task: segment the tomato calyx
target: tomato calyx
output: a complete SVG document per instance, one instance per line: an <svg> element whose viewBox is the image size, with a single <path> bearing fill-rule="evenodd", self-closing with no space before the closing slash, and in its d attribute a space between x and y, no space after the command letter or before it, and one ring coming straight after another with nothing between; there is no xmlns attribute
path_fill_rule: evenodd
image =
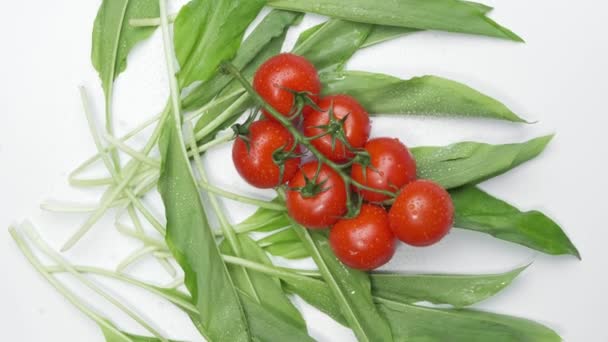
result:
<svg viewBox="0 0 608 342"><path fill-rule="evenodd" d="M316 102L312 97L318 95L312 93L308 91L298 91L275 84L276 87L287 92L291 93L294 97L294 103L290 111L286 117L290 120L294 120L302 116L303 109L307 106L309 106L315 110L320 110Z"/></svg>
<svg viewBox="0 0 608 342"><path fill-rule="evenodd" d="M274 151L272 155L273 162L279 167L279 183L282 183L285 171L285 166L288 161L294 159L302 158L305 154L296 152L299 144L295 143L290 148L286 150L289 145L284 145Z"/></svg>
<svg viewBox="0 0 608 342"><path fill-rule="evenodd" d="M248 117L242 124L237 123L231 126L231 128L234 132L235 138L241 138L245 143L248 151L250 147L250 141L249 137L250 131L250 127L256 119L260 110L256 110L250 115Z"/></svg>
<svg viewBox="0 0 608 342"><path fill-rule="evenodd" d="M303 174L304 181L305 183L302 187L292 188L290 190L299 192L303 198L312 198L326 191L330 190L330 188L324 186L328 181L328 179L319 182L319 177L321 170L322 164L319 162L319 166L316 171L314 177L310 178L305 174Z"/></svg>

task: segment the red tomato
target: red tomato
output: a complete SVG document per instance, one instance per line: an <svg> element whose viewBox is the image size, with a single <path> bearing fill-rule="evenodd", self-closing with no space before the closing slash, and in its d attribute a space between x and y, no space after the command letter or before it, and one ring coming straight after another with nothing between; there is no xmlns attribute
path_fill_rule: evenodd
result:
<svg viewBox="0 0 608 342"><path fill-rule="evenodd" d="M319 163L315 161L305 164L289 183L289 188L286 202L289 215L298 223L310 229L321 229L329 227L334 224L347 212L346 191L346 187L344 181L338 173L328 166L324 164L319 168ZM307 194L296 190L307 186L304 192L308 192L314 188L319 192L315 194ZM315 176L319 170L318 176L315 182ZM307 185L306 179L310 180Z"/></svg>
<svg viewBox="0 0 608 342"><path fill-rule="evenodd" d="M353 98L347 95L337 95L323 98L318 102L318 106L323 111L313 110L305 113L303 127L305 136L310 137L316 136L332 130L342 128L346 140L352 148L362 148L368 140L371 128L369 116L365 109ZM311 142L320 152L334 162L345 162L354 157L353 153L347 149L345 145L339 140L334 138L335 143L332 150L332 135L326 135ZM329 110L333 106L334 121L330 124ZM328 126L328 128L322 128L318 126ZM347 117L343 123L340 121Z"/></svg>
<svg viewBox="0 0 608 342"><path fill-rule="evenodd" d="M280 151L289 152L294 145L294 138L289 131L278 122L267 120L257 121L250 125L248 134L246 140L241 137L237 138L233 145L232 155L235 166L242 178L252 185L259 188L272 188L289 181L296 174L300 162L300 158L287 159L284 163L284 171L281 179L280 168L277 164L275 158ZM294 152L299 154L300 150L298 145Z"/></svg>
<svg viewBox="0 0 608 342"><path fill-rule="evenodd" d="M395 192L416 178L416 163L406 146L397 139L389 138L376 138L371 140L364 146L371 159L370 164L365 173L361 164L354 164L351 173L352 178L356 181L371 188L388 191ZM369 202L381 202L390 198L387 195L367 190L356 189L363 197L363 199Z"/></svg>
<svg viewBox="0 0 608 342"><path fill-rule="evenodd" d="M321 90L321 83L317 71L312 63L302 57L293 54L285 53L271 58L259 67L255 75L253 82L254 89L258 92L265 101L279 112L285 116L289 115L294 106L295 98L294 94L288 90L299 92L308 92L312 94L311 98L315 103ZM273 118L265 109L263 112L268 118ZM310 109L307 105L306 110Z"/></svg>
<svg viewBox="0 0 608 342"><path fill-rule="evenodd" d="M388 215L385 209L381 207L364 203L358 216L351 219L344 219L335 224L330 233L330 244L336 256L346 265L353 268L363 270L373 270L385 264L391 259L395 252L396 239L389 227Z"/></svg>
<svg viewBox="0 0 608 342"><path fill-rule="evenodd" d="M389 214L389 218L390 226L395 235L402 241L413 246L426 246L431 245L441 240L449 231L453 225L454 217L454 207L449 193L439 185L433 182L425 180L419 180L409 184L405 187L397 198Z"/></svg>

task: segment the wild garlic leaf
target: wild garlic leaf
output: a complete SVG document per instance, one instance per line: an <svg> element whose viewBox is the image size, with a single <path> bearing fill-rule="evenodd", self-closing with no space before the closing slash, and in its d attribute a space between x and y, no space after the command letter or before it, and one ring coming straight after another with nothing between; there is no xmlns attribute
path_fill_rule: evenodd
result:
<svg viewBox="0 0 608 342"><path fill-rule="evenodd" d="M165 208L167 220L167 229L166 242L175 258L185 272L185 283L199 312L198 321L211 340L247 341L251 339L249 329L239 297L223 260L208 222L183 144L178 134L173 115L169 115L164 124L159 144L162 162L159 189Z"/></svg>
<svg viewBox="0 0 608 342"><path fill-rule="evenodd" d="M505 39L521 41L519 37L509 30L499 25L486 16L481 9L466 2L453 0L436 0L432 1L424 0L379 1L371 0L269 0L268 5L280 9L304 12L311 12L340 19L364 23L422 29L446 31L483 35Z"/></svg>
<svg viewBox="0 0 608 342"><path fill-rule="evenodd" d="M93 65L98 72L101 79L103 88L106 96L110 96L113 83L116 77L126 69L128 54L137 43L149 37L154 31L156 27L132 27L128 21L133 18L159 17L159 4L157 0L103 0L96 17L93 30L92 52L91 56Z"/></svg>
<svg viewBox="0 0 608 342"><path fill-rule="evenodd" d="M406 303L427 302L435 304L447 304L457 307L469 306L493 296L508 286L527 267L521 267L505 273L497 274L473 275L425 274L371 273L371 279L374 296Z"/></svg>
<svg viewBox="0 0 608 342"><path fill-rule="evenodd" d="M278 53L282 47L285 33L290 26L294 24L300 19L302 15L298 13L278 10L273 10L256 26L249 36L244 40L231 63L241 70L250 65L248 68L254 70L269 57ZM231 75L219 73L208 81L201 84L196 87L182 100L182 104L185 110L194 110L206 104L214 98L223 89L233 80ZM260 60L256 57L262 54L269 56ZM272 50L272 54L264 52ZM270 47L272 41L277 41ZM250 71L251 76L254 73Z"/></svg>
<svg viewBox="0 0 608 342"><path fill-rule="evenodd" d="M517 122L526 122L501 103L467 86L457 82L433 76L418 77L407 80L402 80L388 75L351 71L323 74L322 79L325 94L348 94L356 98L372 114L394 114L440 116L487 118Z"/></svg>
<svg viewBox="0 0 608 342"><path fill-rule="evenodd" d="M450 191L456 210L455 225L460 228L486 233L503 240L514 242L545 253L555 255L569 254L581 258L578 250L558 224L542 213L537 211L523 212L505 202L490 195L476 187L470 186Z"/></svg>
<svg viewBox="0 0 608 342"><path fill-rule="evenodd" d="M361 46L371 31L372 25L336 19L332 19L322 24L303 32L300 36L293 50L293 53L303 56L310 60L321 73L331 71L341 70L344 65Z"/></svg>
<svg viewBox="0 0 608 342"><path fill-rule="evenodd" d="M255 72L259 66L271 57L279 53L284 42L285 36L285 34L271 40L259 54L252 60L248 66L241 70L242 74L249 79L252 79ZM220 132L232 126L242 115L245 111L253 106L253 100L249 98L235 110L235 114L229 119L225 121L199 142L204 143L210 141ZM196 125L195 131L200 130L229 108L236 101L228 101L209 107L199 120ZM221 98L228 95L240 93L242 90L243 94L238 96L249 96L244 94L244 90L238 83L233 80L218 94L216 98Z"/></svg>
<svg viewBox="0 0 608 342"><path fill-rule="evenodd" d="M300 297L309 304L328 315L337 322L348 327L348 323L344 317L336 300L332 292L327 284L321 280L310 278L304 278L301 280L283 279L283 286L285 290Z"/></svg>
<svg viewBox="0 0 608 342"><path fill-rule="evenodd" d="M321 232L311 232L300 226L295 226L295 230L304 245L317 265L323 278L328 285L345 319L357 337L361 341L393 341L389 325L376 309L371 294L369 280L365 273L348 268L337 259L330 246L327 237Z"/></svg>
<svg viewBox="0 0 608 342"><path fill-rule="evenodd" d="M228 267L237 288L247 295L253 300L262 306L263 310L271 311L275 317L284 321L288 324L301 330L306 332L306 324L300 313L293 305L283 290L280 284L276 279L265 274L246 269L240 266L228 264ZM257 263L269 265L270 261L262 249L252 240L246 234L238 235L238 239L242 252L241 257ZM225 254L235 256L229 245L224 241L221 245L220 250ZM251 322L251 317L247 317Z"/></svg>
<svg viewBox="0 0 608 342"><path fill-rule="evenodd" d="M232 59L240 46L245 31L265 4L265 0L192 0L181 9L174 23L174 37L176 56L182 69L177 74L180 87L184 88L196 81L206 81L214 75L222 62Z"/></svg>
<svg viewBox="0 0 608 342"><path fill-rule="evenodd" d="M279 315L272 311L268 310L251 298L251 297L239 290L239 295L245 309L246 314L248 318L252 334L255 338L254 341L278 341L313 342L314 340L307 334L306 329L290 324Z"/></svg>
<svg viewBox="0 0 608 342"><path fill-rule="evenodd" d="M300 243L286 242L288 243L275 243L266 247L265 246L265 251L275 256L279 256L284 258L293 260L297 260L305 258L310 257L310 255L303 245Z"/></svg>
<svg viewBox="0 0 608 342"><path fill-rule="evenodd" d="M497 342L546 342L561 341L560 337L551 329L538 323L521 318L473 310L457 309L437 309L412 305L384 299L380 299L378 306L389 322L396 340L401 341L414 341L484 342L488 341Z"/></svg>
<svg viewBox="0 0 608 342"><path fill-rule="evenodd" d="M469 184L476 184L510 170L538 156L546 147L551 140L553 136L544 136L522 143L495 145L473 142L464 142L442 147L418 147L411 150L416 160L419 178L433 180L448 189L454 188Z"/></svg>
<svg viewBox="0 0 608 342"><path fill-rule="evenodd" d="M259 208L253 214L243 221L235 226L235 228L238 232L243 233L255 231L256 232L269 232L290 226L291 226L291 222L285 212L276 211L263 208ZM276 198L273 202L279 202Z"/></svg>

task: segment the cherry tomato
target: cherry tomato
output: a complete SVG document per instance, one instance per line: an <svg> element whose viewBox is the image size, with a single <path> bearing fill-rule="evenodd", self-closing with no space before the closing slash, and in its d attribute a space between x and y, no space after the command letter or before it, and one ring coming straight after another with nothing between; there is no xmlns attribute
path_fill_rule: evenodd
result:
<svg viewBox="0 0 608 342"><path fill-rule="evenodd" d="M388 215L385 209L376 205L364 204L361 208L359 215L350 219L344 219L335 224L331 231L329 236L330 244L336 256L346 265L353 268L367 271L375 269L387 263L393 256L395 252L396 239L389 227Z"/></svg>
<svg viewBox="0 0 608 342"><path fill-rule="evenodd" d="M288 90L299 92L309 92L312 100L316 102L321 89L321 85L317 71L312 63L303 57L292 54L286 53L272 57L260 66L254 77L253 84L254 88L269 105L285 116L289 115L294 106L295 98L294 94ZM273 118L265 109L263 112L268 118ZM304 108L309 111L309 105Z"/></svg>
<svg viewBox="0 0 608 342"><path fill-rule="evenodd" d="M315 161L305 164L289 183L289 188L286 202L289 215L298 223L310 229L322 229L327 228L336 223L347 212L346 191L346 187L344 181L338 173L323 163L319 169L319 163ZM297 189L303 189L299 192Z"/></svg>
<svg viewBox="0 0 608 342"><path fill-rule="evenodd" d="M369 141L364 148L369 153L370 159L370 166L366 167L365 174L363 167L359 164L354 164L351 173L352 178L359 183L371 188L388 191L395 192L416 178L416 163L407 147L397 139L389 138L376 138ZM387 195L367 190L356 189L363 197L363 199L369 202L381 202L390 198Z"/></svg>
<svg viewBox="0 0 608 342"><path fill-rule="evenodd" d="M426 246L431 245L441 240L449 231L453 225L454 217L454 206L449 193L439 185L433 182L425 180L418 180L409 184L401 191L389 213L389 218L390 226L393 232L401 241L414 246Z"/></svg>
<svg viewBox="0 0 608 342"><path fill-rule="evenodd" d="M292 179L296 173L300 162L300 158L294 158L285 160L283 164L284 170L281 178L280 166L276 163L280 156L281 152L290 152L294 145L294 138L289 131L278 122L267 120L262 120L255 122L249 126L247 138L238 137L235 141L233 145L232 155L235 166L242 178L252 185L259 188L272 188L285 183ZM295 148L294 153L300 153L299 146Z"/></svg>
<svg viewBox="0 0 608 342"><path fill-rule="evenodd" d="M352 97L345 95L337 95L323 98L319 100L318 105L321 110L312 110L306 113L304 117L303 129L305 136L311 137L320 135L329 131L341 130L345 139L352 148L362 148L368 140L371 128L369 116L365 109ZM345 162L354 157L354 154L347 148L343 142L330 135L326 135L311 141L314 147L331 160L335 162ZM329 113L331 108L333 108L334 117L331 123ZM346 117L345 122L341 121Z"/></svg>

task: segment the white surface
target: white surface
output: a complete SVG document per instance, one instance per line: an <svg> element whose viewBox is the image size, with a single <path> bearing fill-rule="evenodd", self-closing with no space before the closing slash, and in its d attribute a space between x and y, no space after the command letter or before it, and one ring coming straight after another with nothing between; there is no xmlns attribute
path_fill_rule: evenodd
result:
<svg viewBox="0 0 608 342"><path fill-rule="evenodd" d="M492 16L525 38L527 45L476 37L438 33L423 33L360 52L348 67L408 77L425 74L434 74L462 81L503 101L524 117L541 123L529 126L479 121L412 119L375 119L373 134L399 136L410 145L441 144L471 139L496 143L518 141L543 133L558 132L554 142L540 158L486 184L482 187L524 209L541 208L563 225L583 256L582 263L570 257L548 257L474 233L456 231L438 246L424 250L402 249L389 268L404 270L470 272L500 271L535 260L534 264L509 289L478 307L537 320L554 328L568 341L608 341L605 319L608 283L605 247L608 235L605 225L607 180L605 131L608 124L605 106L608 52L604 23L608 4L596 0L512 1L486 1L498 8ZM101 93L97 77L89 62L91 28L99 1L12 1L4 3L0 29L3 47L0 57L0 101L2 109L0 131L0 228L5 229L11 222L31 217L54 247L59 247L85 217L77 215L42 214L37 206L45 198L92 200L98 193L72 190L66 184L67 173L94 151L77 95L76 86L84 83L95 96L96 114L101 115ZM0 318L4 341L103 341L98 328L53 290L26 262L5 230L0 232L0 268L4 272L0 284ZM120 132L159 111L168 95L159 34L135 50L128 71L120 77L116 89L116 110ZM138 245L119 237L108 219L98 225L67 257L75 263L113 266ZM167 303L135 291L125 297L173 337L192 340L197 338L187 319ZM298 301L303 308L313 336L322 340L343 341L354 338L350 333ZM253 192L239 180L226 156L226 147L210 153L215 182ZM139 274L157 279L162 272L152 260L136 266ZM226 203L235 220L245 216L251 209ZM126 329L136 329L127 319L116 319ZM313 22L307 19L301 27L309 26ZM109 307L95 305L108 313Z"/></svg>

